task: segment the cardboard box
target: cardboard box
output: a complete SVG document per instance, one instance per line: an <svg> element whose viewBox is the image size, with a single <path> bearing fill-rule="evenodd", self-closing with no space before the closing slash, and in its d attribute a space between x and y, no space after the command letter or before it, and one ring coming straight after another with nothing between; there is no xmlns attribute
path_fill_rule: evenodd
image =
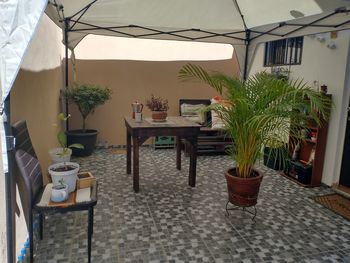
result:
<svg viewBox="0 0 350 263"><path fill-rule="evenodd" d="M80 172L79 174L78 172L77 189L79 189L91 187L96 179L90 172Z"/></svg>

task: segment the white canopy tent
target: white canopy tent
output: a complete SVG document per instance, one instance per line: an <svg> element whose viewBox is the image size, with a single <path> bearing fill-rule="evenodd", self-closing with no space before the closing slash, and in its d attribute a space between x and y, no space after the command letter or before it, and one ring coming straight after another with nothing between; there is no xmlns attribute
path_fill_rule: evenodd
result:
<svg viewBox="0 0 350 263"><path fill-rule="evenodd" d="M56 24L62 28L66 47L73 50L86 35L93 34L138 38L225 43L233 45L240 65L242 76L246 77L256 46L261 42L317 33L350 29L350 0L263 0L216 0L127 0L50 0L47 6L47 0L8 0L0 2L0 76L1 100L2 104L8 95L19 70L23 57L45 8L48 15ZM0 125L0 133L4 129Z"/></svg>
<svg viewBox="0 0 350 263"><path fill-rule="evenodd" d="M226 43L233 44L243 77L247 74L257 43L284 38L346 29L350 29L350 0L263 0L221 0L217 1L205 0L108 0L49 0L46 11L49 17L63 30L65 45L72 50L87 34L93 34L139 38ZM46 5L47 0L9 0L0 2L1 8L0 22L4 25L0 29L0 80L3 102L9 92L20 66L21 61L32 35Z"/></svg>
<svg viewBox="0 0 350 263"><path fill-rule="evenodd" d="M234 45L237 57L243 77L246 77L257 43L284 38L324 32L341 30L350 28L350 17L348 13L350 9L350 0L296 0L292 1L286 0L267 0L263 1L225 0L216 1L206 0L153 0L149 1L139 0L126 1L104 0L50 0L46 12L56 24L64 30L64 40L67 47L72 49L88 34L94 34L140 38L226 43Z"/></svg>

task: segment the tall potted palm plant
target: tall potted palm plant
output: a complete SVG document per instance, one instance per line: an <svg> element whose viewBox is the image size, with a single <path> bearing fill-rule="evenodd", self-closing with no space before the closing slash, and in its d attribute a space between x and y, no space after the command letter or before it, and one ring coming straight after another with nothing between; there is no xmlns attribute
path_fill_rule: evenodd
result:
<svg viewBox="0 0 350 263"><path fill-rule="evenodd" d="M227 134L233 139L234 145L231 150L231 156L236 166L225 171L229 197L229 202L240 207L246 207L256 205L260 186L263 176L254 166L261 155L261 150L266 143L276 143L287 142L289 138L296 141L304 139L299 130L307 129L308 121L312 118L318 125L322 125L322 120L327 119L332 105L330 98L308 87L301 81L287 82L265 73L259 73L243 81L226 75L222 73L211 73L196 65L188 64L179 71L179 78L186 80L201 80L215 89L226 99L226 104L214 104L210 109L217 112L224 123Z"/></svg>
<svg viewBox="0 0 350 263"><path fill-rule="evenodd" d="M86 129L86 120L89 115L92 114L99 105L103 105L106 101L110 99L112 91L106 87L100 87L96 85L90 84L75 84L75 85L67 89L64 94L68 102L75 103L77 106L82 118L82 128L75 130L70 130L66 132L68 144L80 144L85 147L82 149L76 148L72 149L73 155L78 156L86 156L91 155L94 149L96 143L98 131L97 130L91 129Z"/></svg>

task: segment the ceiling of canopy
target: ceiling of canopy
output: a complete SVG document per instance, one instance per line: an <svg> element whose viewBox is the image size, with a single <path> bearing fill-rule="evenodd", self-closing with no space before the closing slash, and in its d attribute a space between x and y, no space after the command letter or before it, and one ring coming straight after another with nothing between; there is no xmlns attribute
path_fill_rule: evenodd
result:
<svg viewBox="0 0 350 263"><path fill-rule="evenodd" d="M67 44L72 49L88 34L95 34L139 38L198 41L236 44L245 44L248 38L252 41L264 41L270 39L309 34L320 32L340 30L350 28L350 16L346 10L350 10L350 0L296 0L292 1L288 0L220 0L216 1L208 0L111 0L50 0L46 12L54 22L62 28L67 28L68 35Z"/></svg>

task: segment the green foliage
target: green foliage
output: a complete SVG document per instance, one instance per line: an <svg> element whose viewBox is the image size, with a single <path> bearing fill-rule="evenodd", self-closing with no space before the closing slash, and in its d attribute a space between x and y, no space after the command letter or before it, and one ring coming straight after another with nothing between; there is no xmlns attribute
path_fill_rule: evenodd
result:
<svg viewBox="0 0 350 263"><path fill-rule="evenodd" d="M62 156L67 154L68 150L68 148L74 148L83 149L84 147L83 145L79 144L72 144L68 146L67 145L67 137L65 133L61 130L60 130L57 135L57 139L59 144L63 149ZM58 120L63 121L67 121L70 116L71 115L66 116L62 113L61 112L58 116Z"/></svg>
<svg viewBox="0 0 350 263"><path fill-rule="evenodd" d="M82 117L83 121L82 129L85 131L85 121L88 115L93 113L97 106L102 105L111 98L112 90L106 87L100 87L96 85L90 84L75 84L75 85L67 89L64 94L66 99L70 102L72 102L77 105Z"/></svg>
<svg viewBox="0 0 350 263"><path fill-rule="evenodd" d="M262 147L267 144L272 145L280 145L285 143L289 135L296 142L304 139L299 130L306 129L310 120L314 120L317 125L322 125L322 120L327 120L332 106L331 99L312 89L301 81L296 81L290 82L276 78L267 73L259 73L244 81L231 77L219 72L209 73L199 66L188 64L183 67L179 73L179 78L183 80L191 80L196 79L204 82L217 90L228 102L229 106L220 104L213 104L210 108L218 113L225 124L225 128L228 135L234 140L234 146L231 150L232 159L236 162L239 177L249 177L252 173L252 168L260 156ZM309 112L308 116L305 112Z"/></svg>
<svg viewBox="0 0 350 263"><path fill-rule="evenodd" d="M60 186L65 186L65 182L63 178L62 177L59 181L59 183L62 185Z"/></svg>

